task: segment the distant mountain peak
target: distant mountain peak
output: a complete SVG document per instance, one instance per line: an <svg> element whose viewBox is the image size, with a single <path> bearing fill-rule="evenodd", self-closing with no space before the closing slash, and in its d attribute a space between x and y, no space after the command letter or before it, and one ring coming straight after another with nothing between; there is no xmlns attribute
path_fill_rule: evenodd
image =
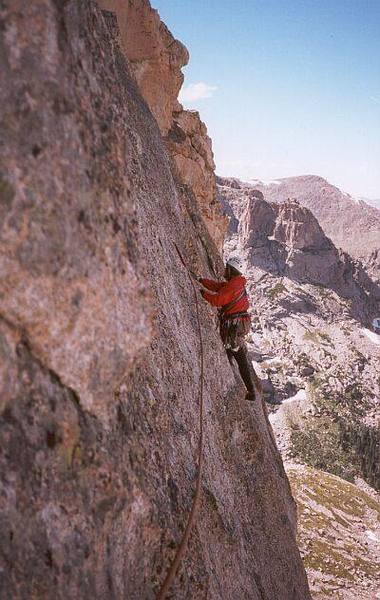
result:
<svg viewBox="0 0 380 600"><path fill-rule="evenodd" d="M270 202L279 203L285 202L289 198L296 198L301 205L309 209L316 218L326 234L335 244L356 258L366 259L371 252L380 248L380 210L369 204L362 198L356 198L332 184L323 177L313 174L306 174L266 181L258 179L251 179L248 183L235 178L218 177L217 183L225 189L229 187L233 189L246 191L250 189L257 189L264 193L265 199Z"/></svg>

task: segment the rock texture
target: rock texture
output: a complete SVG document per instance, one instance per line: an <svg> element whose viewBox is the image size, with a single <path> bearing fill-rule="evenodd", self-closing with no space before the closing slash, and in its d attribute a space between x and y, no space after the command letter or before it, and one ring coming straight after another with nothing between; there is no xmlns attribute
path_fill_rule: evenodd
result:
<svg viewBox="0 0 380 600"><path fill-rule="evenodd" d="M189 57L187 49L179 40L175 39L160 18L158 12L152 8L147 0L100 0L99 4L104 9L116 12L123 50L128 58L131 69L141 93L155 117L163 135L167 134L173 124L173 111L180 108L177 98L184 79L181 68L188 63Z"/></svg>
<svg viewBox="0 0 380 600"><path fill-rule="evenodd" d="M131 0L127 2L120 0L99 0L102 7L115 12L120 28L123 47L140 91L156 119L162 133L166 138L169 151L178 170L177 177L192 190L206 225L219 250L221 250L227 226L227 219L222 215L219 204L216 199L215 168L213 157L211 140L207 134L207 129L197 111L184 110L177 98L183 81L182 67L187 64L189 57L187 50L182 43L175 39L160 19L157 11L151 8L148 0Z"/></svg>
<svg viewBox="0 0 380 600"><path fill-rule="evenodd" d="M378 284L380 284L380 248L373 251L363 260L364 267L365 265L366 270L374 281Z"/></svg>
<svg viewBox="0 0 380 600"><path fill-rule="evenodd" d="M242 244L246 247L251 247L255 245L265 244L268 237L273 234L274 225L276 217L276 213L274 209L269 203L265 201L262 192L253 191L246 199L246 203L243 209L240 220L234 214L234 210L230 208L232 215L229 230L229 234L236 233L239 229L239 236Z"/></svg>
<svg viewBox="0 0 380 600"><path fill-rule="evenodd" d="M333 597L337 600L376 600L380 594L380 503L367 492L340 478L317 470L299 465L287 470L299 508L300 518L299 540L303 557L313 589L313 599L320 600Z"/></svg>
<svg viewBox="0 0 380 600"><path fill-rule="evenodd" d="M182 534L194 490L198 436L199 341L192 287L172 243L176 242L194 269L207 275L219 273L222 265L190 190L176 182L158 125L137 86L130 65L118 45L115 19L91 1L4 1L0 10L1 143L0 368L1 383L0 444L0 597L16 599L85 598L155 598ZM206 364L205 393L205 464L201 508L188 551L172 592L175 598L303 600L311 598L295 538L296 511L279 453L273 441L263 406L245 403L242 383L230 367L212 321L212 309L202 304L200 314Z"/></svg>
<svg viewBox="0 0 380 600"><path fill-rule="evenodd" d="M267 400L273 404L269 418L288 471L291 475L301 517L299 536L313 597L320 599L335 598L375 598L379 590L377 567L373 561L379 546L377 516L380 504L368 510L369 502L351 485L326 474L327 472L354 482L359 478L375 489L380 490L379 454L380 450L379 375L380 337L369 329L373 316L380 313L378 284L370 278L362 264L334 246L310 211L295 200L273 203L267 202L262 193L235 180L219 180L219 195L226 211L231 217L225 253L237 252L243 257L251 300L253 325L248 346L256 370L262 381ZM367 523L375 543L365 544L366 536L358 519ZM343 496L344 506L332 506ZM311 475L305 464L315 468ZM323 489L329 489L329 496L323 495ZM349 509L350 502L354 508L355 515Z"/></svg>
<svg viewBox="0 0 380 600"><path fill-rule="evenodd" d="M304 209L296 200L286 202L278 207L275 226L273 233L273 239L294 250L311 251L318 251L329 250L334 246L331 242L325 235L317 220L308 209Z"/></svg>
<svg viewBox="0 0 380 600"><path fill-rule="evenodd" d="M210 139L207 135L206 125L200 120L199 113L195 111L181 110L173 113L173 125L167 137L167 145L170 153L174 160L180 179L193 190L203 219L219 250L222 249L228 223L227 217L221 213L221 208L217 199L215 175L214 171L215 167Z"/></svg>
<svg viewBox="0 0 380 600"><path fill-rule="evenodd" d="M1 102L2 108L2 155L0 189L2 210L1 231L1 310L5 319L28 339L33 340L33 354L59 376L63 384L76 390L84 407L96 414L108 414L108 405L113 403L114 390L125 371L125 365L132 362L138 352L150 339L150 303L142 277L143 263L138 247L138 228L134 205L141 166L136 166L143 150L135 133L137 119L148 113L144 105L128 119L123 104L128 104L128 92L111 83L116 74L115 58L109 57L110 70L103 60L103 49L97 39L77 39L79 43L90 47L68 57L62 65L62 35L55 13L42 4L29 8L24 17L16 8L11 12L4 12L5 31L2 37ZM28 19L35 23L33 39L21 33ZM103 71L95 74L87 63L96 60L104 62ZM75 36L76 18L69 22L74 9L67 9L67 26ZM81 83L73 87L73 77L82 77ZM29 83L27 72L34 74ZM37 58L41 52L45 60Z"/></svg>

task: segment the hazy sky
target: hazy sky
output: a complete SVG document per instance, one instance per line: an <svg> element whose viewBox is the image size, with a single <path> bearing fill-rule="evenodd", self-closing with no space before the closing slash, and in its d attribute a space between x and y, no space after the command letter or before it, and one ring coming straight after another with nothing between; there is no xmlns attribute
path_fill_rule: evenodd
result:
<svg viewBox="0 0 380 600"><path fill-rule="evenodd" d="M236 176L246 180L252 178L269 179L304 174L319 174L352 195L380 198L380 0L150 0L174 35L186 45L190 53L190 64L184 69L185 79L183 94L185 106L199 110L212 138L218 174Z"/></svg>

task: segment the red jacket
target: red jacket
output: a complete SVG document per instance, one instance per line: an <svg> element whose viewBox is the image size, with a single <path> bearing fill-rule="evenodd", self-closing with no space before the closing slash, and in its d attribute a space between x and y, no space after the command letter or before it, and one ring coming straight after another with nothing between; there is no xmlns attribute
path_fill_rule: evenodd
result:
<svg viewBox="0 0 380 600"><path fill-rule="evenodd" d="M204 291L201 292L203 297L212 305L218 307L222 307L231 303L234 299L239 297L246 284L246 279L242 276L236 276L225 282L219 282L208 279L200 279L200 283L209 290L216 293L211 293ZM227 311L223 314L228 315L247 311L249 307L249 303L248 296L244 296Z"/></svg>

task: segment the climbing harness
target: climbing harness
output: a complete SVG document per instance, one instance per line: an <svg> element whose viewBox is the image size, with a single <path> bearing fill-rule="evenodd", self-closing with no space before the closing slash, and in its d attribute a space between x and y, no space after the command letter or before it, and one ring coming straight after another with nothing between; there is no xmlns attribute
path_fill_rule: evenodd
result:
<svg viewBox="0 0 380 600"><path fill-rule="evenodd" d="M201 488L203 465L203 422L204 404L203 395L204 373L204 357L202 333L201 329L199 311L199 305L197 291L190 272L176 244L174 243L176 250L183 265L187 271L193 288L195 300L200 353L200 376L199 399L199 430L200 428L198 447L198 470L194 498L185 529L172 564L171 565L165 579L157 596L157 600L164 600L175 577L178 568L186 549L198 508L201 495Z"/></svg>
<svg viewBox="0 0 380 600"><path fill-rule="evenodd" d="M224 346L226 349L230 348L235 351L237 351L245 337L249 333L251 325L251 318L249 313L245 311L237 312L230 314L225 314L241 301L242 299L248 296L245 288L228 304L223 306L219 312L220 326L220 333Z"/></svg>
<svg viewBox="0 0 380 600"><path fill-rule="evenodd" d="M220 318L222 318L225 320L244 319L249 319L251 318L249 313L247 312L238 312L240 313L235 313L227 315L224 315Z"/></svg>
<svg viewBox="0 0 380 600"><path fill-rule="evenodd" d="M226 349L230 348L236 351L240 348L240 343L250 330L251 318L248 312L244 311L226 314L232 309L244 298L248 297L245 286L232 301L222 307L219 311L220 333L224 346Z"/></svg>

